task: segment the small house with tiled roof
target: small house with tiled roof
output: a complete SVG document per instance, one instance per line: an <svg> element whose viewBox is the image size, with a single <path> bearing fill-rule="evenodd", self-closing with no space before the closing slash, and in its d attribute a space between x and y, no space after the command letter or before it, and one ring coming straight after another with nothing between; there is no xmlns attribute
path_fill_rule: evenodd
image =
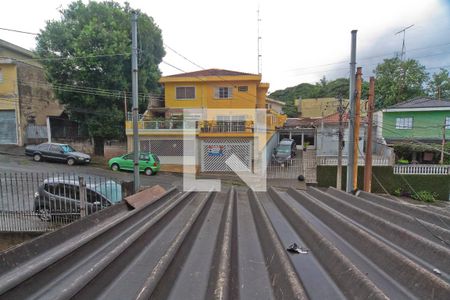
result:
<svg viewBox="0 0 450 300"><path fill-rule="evenodd" d="M447 137L450 137L450 100L439 100L421 97L410 100L404 102L398 103L383 110L383 122L382 126L383 132L383 136L388 143L405 142L413 142L438 143L442 141L444 130Z"/></svg>
<svg viewBox="0 0 450 300"><path fill-rule="evenodd" d="M383 110L383 117L382 124L378 124L382 129L382 134L387 143L396 149L397 158L401 158L413 163L437 163L442 160L441 153L441 145L443 141L448 142L450 135L450 100L443 100L420 97L396 104Z"/></svg>

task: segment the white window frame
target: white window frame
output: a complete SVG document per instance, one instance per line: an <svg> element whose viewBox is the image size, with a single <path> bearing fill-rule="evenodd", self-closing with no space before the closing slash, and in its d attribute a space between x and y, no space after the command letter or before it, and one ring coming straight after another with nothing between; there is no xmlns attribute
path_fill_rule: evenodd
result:
<svg viewBox="0 0 450 300"><path fill-rule="evenodd" d="M233 89L232 87L226 86L215 87L215 91L214 95L215 99L232 99ZM225 90L227 90L226 94L226 98L225 95Z"/></svg>
<svg viewBox="0 0 450 300"><path fill-rule="evenodd" d="M175 99L178 100L185 100L189 101L190 100L195 100L196 96L196 90L195 86L176 86L175 89ZM185 88L183 89L189 88L193 88L194 90L194 97L192 98L188 98L186 97L182 98L178 98L178 95L177 90L180 88ZM184 94L186 95L186 91Z"/></svg>
<svg viewBox="0 0 450 300"><path fill-rule="evenodd" d="M398 129L402 130L407 129L413 129L413 117L397 117L396 120L395 128Z"/></svg>
<svg viewBox="0 0 450 300"><path fill-rule="evenodd" d="M446 117L445 118L445 129L450 129L450 116Z"/></svg>
<svg viewBox="0 0 450 300"><path fill-rule="evenodd" d="M221 122L245 122L246 120L246 115L219 115L217 116L216 117L216 121Z"/></svg>

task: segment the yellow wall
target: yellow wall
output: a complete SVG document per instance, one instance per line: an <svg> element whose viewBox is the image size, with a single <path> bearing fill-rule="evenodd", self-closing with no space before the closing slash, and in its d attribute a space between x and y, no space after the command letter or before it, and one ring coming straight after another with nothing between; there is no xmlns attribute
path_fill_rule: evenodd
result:
<svg viewBox="0 0 450 300"><path fill-rule="evenodd" d="M300 101L301 109L300 107L301 113L301 117L312 117L310 118L327 116L336 113L339 105L339 101L335 98L314 98L310 99L306 99L297 100L295 101ZM365 116L367 112L367 106L366 104L367 100L361 100L361 114ZM344 99L343 102L344 107L348 105L349 101L348 99Z"/></svg>
<svg viewBox="0 0 450 300"><path fill-rule="evenodd" d="M17 74L16 65L14 64L1 64L0 62L0 71L2 74L3 79L0 83L0 97L3 98L9 97L14 96L12 97L17 97Z"/></svg>
<svg viewBox="0 0 450 300"><path fill-rule="evenodd" d="M169 82L165 83L165 106L168 108L208 108L212 109L217 108L256 108L257 84L259 83L255 81L227 81L225 82ZM195 99L187 100L176 100L176 87L190 87L195 86ZM228 99L219 99L215 98L215 89L218 87L232 87L232 98ZM242 92L238 91L238 86L248 86L248 92Z"/></svg>

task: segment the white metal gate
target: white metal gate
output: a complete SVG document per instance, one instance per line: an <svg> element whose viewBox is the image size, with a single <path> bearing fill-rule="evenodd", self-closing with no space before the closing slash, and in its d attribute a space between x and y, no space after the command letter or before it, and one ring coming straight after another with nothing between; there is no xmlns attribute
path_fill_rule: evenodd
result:
<svg viewBox="0 0 450 300"><path fill-rule="evenodd" d="M252 141L244 139L211 139L209 140L201 140L201 151L200 155L201 159L201 172L232 172L231 168L226 163L227 159L233 154L237 156L248 169L252 171Z"/></svg>
<svg viewBox="0 0 450 300"><path fill-rule="evenodd" d="M17 144L17 131L16 114L15 110L0 110L0 144Z"/></svg>

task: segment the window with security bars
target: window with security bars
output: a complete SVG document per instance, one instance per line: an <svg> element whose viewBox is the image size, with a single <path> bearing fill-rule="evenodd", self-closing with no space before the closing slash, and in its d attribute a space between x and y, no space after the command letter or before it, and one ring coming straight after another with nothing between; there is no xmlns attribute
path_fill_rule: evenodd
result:
<svg viewBox="0 0 450 300"><path fill-rule="evenodd" d="M396 129L412 129L413 127L413 119L412 117L408 117L406 118L396 118Z"/></svg>
<svg viewBox="0 0 450 300"><path fill-rule="evenodd" d="M450 117L446 117L445 120L445 129L450 129Z"/></svg>
<svg viewBox="0 0 450 300"><path fill-rule="evenodd" d="M215 90L215 98L218 99L228 99L232 98L232 88L230 87L217 87Z"/></svg>
<svg viewBox="0 0 450 300"><path fill-rule="evenodd" d="M195 99L195 87L176 87L176 99L179 100L190 100Z"/></svg>

